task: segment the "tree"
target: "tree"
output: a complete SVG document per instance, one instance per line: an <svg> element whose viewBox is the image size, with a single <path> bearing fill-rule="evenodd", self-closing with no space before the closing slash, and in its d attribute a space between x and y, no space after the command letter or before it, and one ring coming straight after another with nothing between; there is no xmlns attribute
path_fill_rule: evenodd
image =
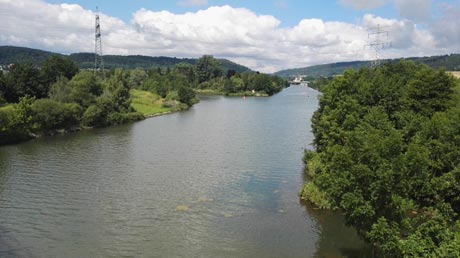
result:
<svg viewBox="0 0 460 258"><path fill-rule="evenodd" d="M244 86L244 81L238 76L232 76L230 79L231 82L234 87L235 92L241 92L246 90Z"/></svg>
<svg viewBox="0 0 460 258"><path fill-rule="evenodd" d="M41 98L46 97L48 93L48 89L45 84L43 84L40 74L40 72L32 63L29 62L21 64L14 64L10 69L5 79L4 93L4 97L8 102L13 103L17 103L21 97L23 97L27 95L32 97Z"/></svg>
<svg viewBox="0 0 460 258"><path fill-rule="evenodd" d="M103 93L103 89L102 85L96 78L93 73L88 71L83 71L85 72L81 72L75 76L69 81L68 85L72 90L70 96L73 102L77 103L83 107L86 108L95 102L97 97Z"/></svg>
<svg viewBox="0 0 460 258"><path fill-rule="evenodd" d="M74 126L78 126L81 119L82 111L82 107L75 103L68 104L64 103L60 103L56 101L49 99L41 99L35 101L32 106L33 117L33 121L36 125L38 131L45 132L45 133L52 130L63 129L68 129Z"/></svg>
<svg viewBox="0 0 460 258"><path fill-rule="evenodd" d="M44 84L48 86L48 87L58 80L61 76L66 78L69 80L79 72L79 68L76 65L71 59L67 57L63 57L59 55L53 55L46 59L43 64L40 71L43 79Z"/></svg>
<svg viewBox="0 0 460 258"><path fill-rule="evenodd" d="M194 66L188 63L180 63L175 65L173 70L174 74L178 75L182 75L183 77L187 78L187 82L190 84L194 84L196 79L195 71Z"/></svg>
<svg viewBox="0 0 460 258"><path fill-rule="evenodd" d="M333 207L340 208L344 213L347 224L354 226L363 238L370 242L383 257L451 257L451 252L459 247L460 231L458 225L460 206L460 134L458 123L460 119L460 107L452 100L460 96L453 90L459 83L442 71L435 71L425 66L408 62L385 64L377 69L364 68L358 71L348 71L325 86L319 102L320 106L313 116L312 126L317 154L306 156L307 163L320 163L313 179L309 181Z"/></svg>
<svg viewBox="0 0 460 258"><path fill-rule="evenodd" d="M148 74L142 69L137 69L129 71L129 75L128 82L129 88L136 88L136 89L140 88L140 87L148 77Z"/></svg>
<svg viewBox="0 0 460 258"><path fill-rule="evenodd" d="M49 98L56 101L63 103L69 103L74 101L74 99L72 99L72 88L67 78L66 78L62 76L58 78L58 79L55 83L51 85L49 92Z"/></svg>
<svg viewBox="0 0 460 258"><path fill-rule="evenodd" d="M116 69L113 76L109 79L107 87L108 92L111 96L111 100L113 104L112 110L119 112L128 112L130 109L131 99L129 91L128 85L124 76L124 72L120 69Z"/></svg>
<svg viewBox="0 0 460 258"><path fill-rule="evenodd" d="M226 78L229 79L233 76L236 75L236 71L232 69L230 69L227 71Z"/></svg>
<svg viewBox="0 0 460 258"><path fill-rule="evenodd" d="M188 106L192 106L195 100L195 95L196 97L194 90L188 87L182 86L178 89L178 91L179 101L188 105Z"/></svg>
<svg viewBox="0 0 460 258"><path fill-rule="evenodd" d="M0 71L0 106L1 106L7 101L4 98L4 94L6 89L5 80L4 81L3 71Z"/></svg>
<svg viewBox="0 0 460 258"><path fill-rule="evenodd" d="M198 60L196 64L196 71L198 79L198 83L201 83L217 77L222 76L223 72L222 68L220 66L219 62L212 56L208 55L204 55L199 59Z"/></svg>

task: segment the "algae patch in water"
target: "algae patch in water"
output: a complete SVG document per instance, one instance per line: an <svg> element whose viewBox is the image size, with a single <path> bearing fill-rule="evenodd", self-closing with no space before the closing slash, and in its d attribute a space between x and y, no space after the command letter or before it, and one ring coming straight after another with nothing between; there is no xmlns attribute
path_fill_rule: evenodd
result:
<svg viewBox="0 0 460 258"><path fill-rule="evenodd" d="M214 199L206 197L199 197L198 200L198 202L202 203L209 202L213 202L214 200Z"/></svg>
<svg viewBox="0 0 460 258"><path fill-rule="evenodd" d="M175 210L177 211L184 212L188 211L189 210L189 206L185 205L178 205Z"/></svg>

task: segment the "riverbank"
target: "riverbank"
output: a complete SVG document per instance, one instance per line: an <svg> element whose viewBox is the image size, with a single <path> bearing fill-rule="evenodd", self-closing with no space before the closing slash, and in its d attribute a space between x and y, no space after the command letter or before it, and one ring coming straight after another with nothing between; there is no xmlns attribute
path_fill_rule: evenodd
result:
<svg viewBox="0 0 460 258"><path fill-rule="evenodd" d="M314 182L316 175L321 172L321 162L318 153L312 151L306 150L304 154L303 160L304 164L304 170L306 181L303 185L301 189L299 194L301 199L308 202L312 204L316 207L320 209L327 210L336 210L338 207L333 207L330 200L327 196L325 192L321 191L318 187Z"/></svg>
<svg viewBox="0 0 460 258"><path fill-rule="evenodd" d="M3 121L0 127L0 146L5 145L14 144L41 137L59 135L92 129L99 126L88 126L81 123L69 126L64 122L60 123L65 127L61 128L57 127L53 128L45 129L38 121L37 115L42 116L44 114L35 114L34 107L30 102L26 108L20 104L10 104L0 107L0 122ZM176 100L167 100L162 98L156 94L146 91L132 89L130 92L131 100L130 107L136 112L128 113L129 117L121 118L118 123L116 120L113 124L98 127L104 127L139 121L148 118L165 115L185 110L189 108L189 106ZM14 121L15 117L17 120L18 108L27 113L29 123L33 123L26 126L22 126L22 128L29 127L30 131L25 130L20 134L15 131L8 130L9 122ZM49 123L55 123L61 113L67 112L56 109L52 114L45 117L40 120L45 120Z"/></svg>
<svg viewBox="0 0 460 258"><path fill-rule="evenodd" d="M175 100L167 100L151 92L147 91L137 90L134 89L129 92L132 98L131 103L131 107L137 112L141 113L146 118L154 117L169 114L176 112L185 110L189 108L189 106L185 104Z"/></svg>
<svg viewBox="0 0 460 258"><path fill-rule="evenodd" d="M244 97L242 96L249 97L269 97L270 95L263 91L247 91L232 93L228 93L218 90L206 89L204 90L195 90L196 94L200 95L213 96L217 96L222 95L220 96L239 97Z"/></svg>

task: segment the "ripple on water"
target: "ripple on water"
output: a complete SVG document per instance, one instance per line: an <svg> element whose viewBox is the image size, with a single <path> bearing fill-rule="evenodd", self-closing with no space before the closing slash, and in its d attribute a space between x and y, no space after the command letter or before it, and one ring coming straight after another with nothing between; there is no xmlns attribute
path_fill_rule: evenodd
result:
<svg viewBox="0 0 460 258"><path fill-rule="evenodd" d="M92 130L64 136L47 137L22 144L0 148L0 225L8 228L9 235L18 241L10 243L8 249L2 248L3 231L0 226L0 256L9 250L28 250L37 257L285 257L313 257L317 246L324 237L317 229L319 224L298 202L297 192L302 182L302 151L312 140L308 132L309 118L316 107L316 98L305 98L317 94L305 88L295 87L271 98L250 99L211 97L185 112L159 117L128 125Z"/></svg>

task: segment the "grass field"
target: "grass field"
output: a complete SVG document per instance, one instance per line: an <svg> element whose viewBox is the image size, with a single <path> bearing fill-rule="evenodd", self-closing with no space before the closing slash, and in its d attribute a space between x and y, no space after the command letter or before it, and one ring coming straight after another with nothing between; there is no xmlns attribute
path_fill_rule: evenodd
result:
<svg viewBox="0 0 460 258"><path fill-rule="evenodd" d="M171 108L166 108L162 106L163 100L157 95L153 93L145 91L137 90L134 89L130 91L132 98L131 106L138 112L142 113L145 117L158 115L167 112L171 112Z"/></svg>
<svg viewBox="0 0 460 258"><path fill-rule="evenodd" d="M4 106L0 106L0 111L2 111L13 110L14 108L14 104L8 104Z"/></svg>

